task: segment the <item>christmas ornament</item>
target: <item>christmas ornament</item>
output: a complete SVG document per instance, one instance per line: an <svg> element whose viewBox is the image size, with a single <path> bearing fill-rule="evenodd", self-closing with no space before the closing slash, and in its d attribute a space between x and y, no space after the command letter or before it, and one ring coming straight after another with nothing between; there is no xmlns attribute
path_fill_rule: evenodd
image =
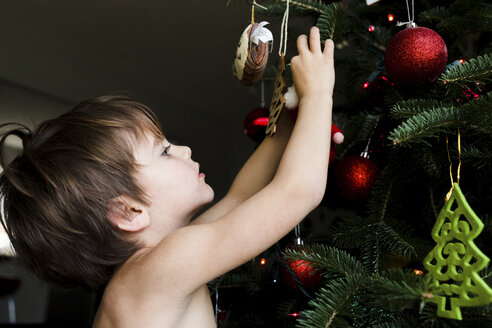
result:
<svg viewBox="0 0 492 328"><path fill-rule="evenodd" d="M276 79L275 78L274 91L270 107L270 111L269 120L267 128L266 133L273 137L276 131L276 122L280 115L285 103L285 99L283 95L283 91L285 87L285 82L284 78L285 66L283 54L279 60Z"/></svg>
<svg viewBox="0 0 492 328"><path fill-rule="evenodd" d="M447 60L447 48L445 43L439 34L432 30L424 27L410 27L399 32L390 40L385 53L385 64L387 72L394 81L403 84L420 84L434 82L444 70Z"/></svg>
<svg viewBox="0 0 492 328"><path fill-rule="evenodd" d="M432 231L432 237L437 244L424 259L424 265L428 272L429 282L433 296L430 300L438 305L437 316L453 319L462 320L460 306L478 306L492 303L492 290L478 273L487 266L490 260L476 245L473 241L483 230L484 225L469 205L459 186L461 159L460 133L458 129L458 148L459 160L457 178L457 183L453 182L452 164L448 149L448 158L450 162L450 172L452 187L446 198L445 203L440 212ZM446 136L446 148L449 140Z"/></svg>
<svg viewBox="0 0 492 328"><path fill-rule="evenodd" d="M279 61L277 69L277 73L274 86L274 91L270 107L270 113L269 120L267 128L266 133L273 137L276 131L276 122L280 115L285 103L285 99L283 93L285 86L285 81L284 77L285 67L284 55L286 54L287 46L287 32L289 12L289 0L287 0L286 4L286 8L282 19L279 52Z"/></svg>
<svg viewBox="0 0 492 328"><path fill-rule="evenodd" d="M259 143L264 139L265 135L266 127L268 124L269 112L269 108L265 107L260 107L253 110L245 116L244 125L244 133L248 135L251 139Z"/></svg>
<svg viewBox="0 0 492 328"><path fill-rule="evenodd" d="M337 165L335 169L335 178L342 197L348 200L356 201L365 199L368 195L374 183L380 174L380 170L373 161L366 157L358 155L352 155L343 158Z"/></svg>
<svg viewBox="0 0 492 328"><path fill-rule="evenodd" d="M314 290L318 288L322 280L321 272L317 269L309 262L301 260L290 260L285 262L285 266L282 266L281 275L283 282L286 286L292 290L299 291L300 284L309 291Z"/></svg>
<svg viewBox="0 0 492 328"><path fill-rule="evenodd" d="M448 318L462 320L460 306L474 306L485 305L492 302L492 289L481 278L478 274L489 262L489 258L480 251L473 241L481 232L484 225L468 204L457 183L455 183L450 199L444 204L432 231L432 237L437 244L424 260L424 266L429 272L430 283L434 296L431 301L438 305L437 315Z"/></svg>
<svg viewBox="0 0 492 328"><path fill-rule="evenodd" d="M268 29L263 27L269 23L264 21L264 22L250 24L244 31L241 37L237 48L235 62L236 77L245 85L251 85L260 80L265 70L269 52L269 45L273 40L273 35Z"/></svg>
<svg viewBox="0 0 492 328"><path fill-rule="evenodd" d="M307 261L295 259L285 260L281 268L281 276L285 285L291 289L296 291L300 291L310 298L308 291L312 291L318 287L322 279L320 270ZM303 246L304 243L301 237L301 228L300 224L297 224L294 229L295 239L295 245L293 249L306 252L307 251Z"/></svg>

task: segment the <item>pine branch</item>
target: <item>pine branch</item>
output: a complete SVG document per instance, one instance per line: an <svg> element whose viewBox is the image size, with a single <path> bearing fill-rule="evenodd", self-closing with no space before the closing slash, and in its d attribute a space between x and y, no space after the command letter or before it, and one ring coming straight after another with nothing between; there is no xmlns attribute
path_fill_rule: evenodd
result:
<svg viewBox="0 0 492 328"><path fill-rule="evenodd" d="M470 145L465 145L467 144L462 145L461 153L461 157L464 162L468 162L478 169L482 169L486 166L492 166L492 145L487 145L482 143L478 146Z"/></svg>
<svg viewBox="0 0 492 328"><path fill-rule="evenodd" d="M429 289L424 279L417 276L410 270L400 270L397 269L385 271L382 275L373 275L371 278L371 285L370 292L374 297L370 298L376 303L388 305L401 311L401 310L415 306L415 303L423 300L423 297L429 293Z"/></svg>
<svg viewBox="0 0 492 328"><path fill-rule="evenodd" d="M434 303L426 302L420 313L420 317L423 322L423 327L428 327L451 328L463 328L462 321L455 320L444 318L437 316L437 305Z"/></svg>
<svg viewBox="0 0 492 328"><path fill-rule="evenodd" d="M330 12L332 4L325 4L319 1L313 0L289 0L289 16L296 16L317 15ZM269 4L262 3L262 5L266 6L268 15L283 15L285 11L286 7L286 0L276 0ZM258 13L263 14L264 10Z"/></svg>
<svg viewBox="0 0 492 328"><path fill-rule="evenodd" d="M361 250L361 262L366 270L366 271L371 272L377 274L380 272L381 262L381 255L382 251L381 246L378 230L376 228L373 234L367 235L365 239L364 246Z"/></svg>
<svg viewBox="0 0 492 328"><path fill-rule="evenodd" d="M419 21L426 22L439 21L439 22L445 19L449 16L449 12L446 8L442 6L438 6L438 7L431 8L420 13L419 17Z"/></svg>
<svg viewBox="0 0 492 328"><path fill-rule="evenodd" d="M402 328L410 328L415 327L410 325L404 321L399 322L399 321L397 322L390 322L380 323L372 326L372 328L397 328L395 327Z"/></svg>
<svg viewBox="0 0 492 328"><path fill-rule="evenodd" d="M411 100L402 101L395 103L390 109L390 116L396 119L407 119L415 115L428 111L433 108L441 107L446 106L451 106L450 104L446 104L441 102L434 99L409 99Z"/></svg>
<svg viewBox="0 0 492 328"><path fill-rule="evenodd" d="M383 246L393 254L407 257L416 256L417 254L414 247L407 241L398 233L385 223L379 226L379 237Z"/></svg>
<svg viewBox="0 0 492 328"><path fill-rule="evenodd" d="M424 112L415 115L404 121L390 133L389 140L392 140L394 145L407 146L412 146L416 144L420 144L431 145L426 138L437 137L440 132L448 132L451 128L455 129L462 128L467 129L467 134L479 134L488 137L492 136L492 97L492 92L488 94L468 103L458 107L444 104L442 107L434 107Z"/></svg>
<svg viewBox="0 0 492 328"><path fill-rule="evenodd" d="M398 177L395 165L388 165L381 173L381 175L375 183L372 188L370 197L368 201L367 212L371 218L371 221L376 222L380 225L384 222L387 217L389 208L391 211L390 202L394 185Z"/></svg>
<svg viewBox="0 0 492 328"><path fill-rule="evenodd" d="M327 6L327 10L323 11L318 18L316 25L319 28L321 40L333 39L335 34L336 29L340 24L340 20L343 14L341 6L338 3L334 2Z"/></svg>
<svg viewBox="0 0 492 328"><path fill-rule="evenodd" d="M426 10L419 15L419 21L437 23L437 30L454 35L475 33L476 32L486 32L492 30L492 8L480 0L463 0L461 1L454 1L448 9L441 7L437 7ZM466 7L466 11L462 10Z"/></svg>
<svg viewBox="0 0 492 328"><path fill-rule="evenodd" d="M369 113L364 111L358 114L350 120L350 125L345 129L344 133L346 141L337 147L337 152L340 152L340 157L343 158L346 152L350 150L354 145L363 141L367 142L367 141L379 122L382 116L382 114L377 109L375 113ZM351 142L347 141L351 140Z"/></svg>
<svg viewBox="0 0 492 328"><path fill-rule="evenodd" d="M349 254L333 247L329 247L325 245L317 244L313 244L311 245L305 245L301 248L288 248L283 253L284 258L288 260L303 260L312 263L315 268L323 269L323 275L326 277L357 277L364 276L366 273L362 265L359 261Z"/></svg>
<svg viewBox="0 0 492 328"><path fill-rule="evenodd" d="M477 133L488 134L492 134L492 127L489 123L492 118L492 102L488 94L478 99L458 107L449 104L438 102L433 103L429 101L430 108L425 107L425 101L416 100L415 103L411 101L402 102L395 105L391 110L394 117L398 116L402 118L414 112L415 114L404 121L390 134L389 138L396 145L405 145L422 143L429 146L431 145L424 138L436 137L439 132L446 131L450 128L469 128L473 130Z"/></svg>
<svg viewBox="0 0 492 328"><path fill-rule="evenodd" d="M371 233L375 226L372 222L367 220L366 218L357 217L355 218L347 218L342 221L338 224L332 228L332 234L331 234L334 244L339 247L348 249L355 248L363 246L366 235Z"/></svg>
<svg viewBox="0 0 492 328"><path fill-rule="evenodd" d="M310 0L290 0L289 3L294 6L309 10L309 11L321 14L323 13L327 13L330 11L329 7L333 7L333 4L326 5L321 2L322 1ZM277 1L286 3L286 0L277 0ZM282 6L285 8L285 5Z"/></svg>
<svg viewBox="0 0 492 328"><path fill-rule="evenodd" d="M439 178L441 171L442 161L437 157L441 154L436 151L431 147L422 144L414 145L412 153L414 161L422 168L429 177L434 178Z"/></svg>
<svg viewBox="0 0 492 328"><path fill-rule="evenodd" d="M474 82L478 80L478 79L483 80L490 77L489 76L492 72L492 57L490 54L486 54L477 58L473 58L459 65L453 66L445 71L443 73L439 79L439 81L446 85L454 83L460 83L460 87L463 83L470 82Z"/></svg>
<svg viewBox="0 0 492 328"><path fill-rule="evenodd" d="M351 327L344 317L348 317L347 309L353 296L356 294L363 282L362 280L351 277L346 279L341 278L330 281L327 285L318 292L315 299L308 303L312 310L303 311L303 315L299 320L297 327L302 328L318 328L341 327Z"/></svg>
<svg viewBox="0 0 492 328"><path fill-rule="evenodd" d="M444 106L440 108L433 108L425 112L413 116L409 118L392 131L388 139L392 141L394 145L409 146L415 143L423 143L430 146L430 143L424 138L436 137L439 132L446 131L446 128L459 127L459 109L452 106Z"/></svg>

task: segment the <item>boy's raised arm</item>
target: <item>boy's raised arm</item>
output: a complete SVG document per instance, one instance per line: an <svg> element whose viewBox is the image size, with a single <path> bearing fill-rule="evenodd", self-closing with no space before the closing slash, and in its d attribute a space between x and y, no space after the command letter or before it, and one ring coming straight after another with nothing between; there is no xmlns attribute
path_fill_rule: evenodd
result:
<svg viewBox="0 0 492 328"><path fill-rule="evenodd" d="M321 51L318 28L311 28L309 47L306 35L298 37L299 55L292 58L291 65L294 81L300 100L298 118L275 175L268 185L219 219L211 223L185 227L168 236L156 249L155 256L159 256L159 247L164 254L160 255L170 260L159 268L155 273L180 284L186 282L181 288L190 293L199 286L245 262L273 244L290 231L302 219L319 204L325 191L329 159L332 97L334 81L333 54L333 44L331 40L326 41L324 51Z"/></svg>
<svg viewBox="0 0 492 328"><path fill-rule="evenodd" d="M201 224L210 222L215 220L222 216L243 202L266 186L273 178L292 131L294 123L288 113L284 110L279 118L277 122L278 127L277 132L273 137L267 136L265 138L243 166L235 178L231 187L226 196L194 220L191 224Z"/></svg>

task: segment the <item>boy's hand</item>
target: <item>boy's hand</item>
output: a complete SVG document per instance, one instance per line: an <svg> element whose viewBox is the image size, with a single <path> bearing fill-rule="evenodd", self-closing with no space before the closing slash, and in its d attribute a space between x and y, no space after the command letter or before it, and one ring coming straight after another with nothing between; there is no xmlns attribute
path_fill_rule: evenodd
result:
<svg viewBox="0 0 492 328"><path fill-rule="evenodd" d="M306 35L300 35L297 40L297 44L299 55L295 56L291 59L291 67L294 83L300 100L305 97L310 96L320 97L321 95L332 97L333 90L335 79L335 74L333 60L334 45L332 40L326 40L324 50L321 51L319 28L313 26L310 31L309 47Z"/></svg>

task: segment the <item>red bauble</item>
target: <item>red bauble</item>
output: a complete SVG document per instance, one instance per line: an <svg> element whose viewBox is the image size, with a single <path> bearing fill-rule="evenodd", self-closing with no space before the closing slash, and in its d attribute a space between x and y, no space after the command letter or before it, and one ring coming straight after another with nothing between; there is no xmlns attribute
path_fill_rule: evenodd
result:
<svg viewBox="0 0 492 328"><path fill-rule="evenodd" d="M394 81L403 84L420 84L432 82L436 80L444 70L447 62L447 48L445 43L439 34L429 28L421 27L411 27L403 30L398 33L390 40L385 53L385 66L388 73Z"/></svg>
<svg viewBox="0 0 492 328"><path fill-rule="evenodd" d="M253 110L245 117L244 124L244 133L248 135L252 139L258 143L262 141L265 137L266 128L268 124L269 114L269 108L264 107L260 107Z"/></svg>
<svg viewBox="0 0 492 328"><path fill-rule="evenodd" d="M308 291L312 291L318 288L322 280L322 278L320 270L313 267L310 262L305 261L301 260L290 260L286 263L291 270L292 270L292 273L287 270L286 268L282 267L281 274L282 280L285 285L292 290L299 291L299 285L291 274L293 273L299 282L303 284L303 288L307 289Z"/></svg>
<svg viewBox="0 0 492 328"><path fill-rule="evenodd" d="M339 188L342 197L348 200L356 201L365 199L368 195L375 181L380 176L380 171L376 164L370 159L357 155L352 155L343 158L338 164L335 169L335 178Z"/></svg>

